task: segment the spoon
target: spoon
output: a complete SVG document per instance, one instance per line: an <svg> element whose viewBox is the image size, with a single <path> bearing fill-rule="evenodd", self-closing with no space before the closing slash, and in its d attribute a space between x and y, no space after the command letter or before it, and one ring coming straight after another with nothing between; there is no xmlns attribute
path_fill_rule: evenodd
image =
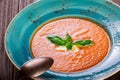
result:
<svg viewBox="0 0 120 80"><path fill-rule="evenodd" d="M42 74L52 66L53 62L54 62L52 58L48 57L41 57L39 58L35 58L26 62L27 63L24 63L21 69L21 72L26 76L32 79L38 79L36 78ZM21 80L22 80L22 79L21 78Z"/></svg>

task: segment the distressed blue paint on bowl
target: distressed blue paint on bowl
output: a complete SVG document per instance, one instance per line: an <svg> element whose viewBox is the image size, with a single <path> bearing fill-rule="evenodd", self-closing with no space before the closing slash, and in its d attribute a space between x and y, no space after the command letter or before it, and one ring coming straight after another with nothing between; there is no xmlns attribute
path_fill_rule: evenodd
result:
<svg viewBox="0 0 120 80"><path fill-rule="evenodd" d="M20 69L23 64L27 61L33 58L30 49L30 41L34 32L39 28L39 26L51 20L66 17L74 17L87 18L96 22L102 25L103 25L103 27L108 33L111 39L111 49L109 53L105 59L99 64L96 66L86 70L80 72L72 73L61 73L50 71L50 70L45 73L41 76L39 77L48 80L91 80L102 79L107 77L115 73L119 70L120 70L120 7L114 4L107 0L39 0L27 7L23 10L13 19L8 28L6 32L5 41L5 46L7 54L10 59L17 68Z"/></svg>

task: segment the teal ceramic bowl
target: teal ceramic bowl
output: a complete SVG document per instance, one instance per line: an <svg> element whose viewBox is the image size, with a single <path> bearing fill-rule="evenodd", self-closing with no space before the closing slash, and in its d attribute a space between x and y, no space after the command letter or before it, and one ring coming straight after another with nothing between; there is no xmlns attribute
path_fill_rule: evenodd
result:
<svg viewBox="0 0 120 80"><path fill-rule="evenodd" d="M72 73L60 73L52 71L49 70L39 77L46 80L92 80L103 79L112 75L118 71L119 69L120 71L120 7L117 5L108 0L39 0L34 3L30 5L21 11L11 22L6 32L5 39L5 48L8 56L14 65L19 69L20 69L23 64L27 61L33 58L30 48L30 41L34 32L39 28L39 26L51 20L66 17L74 17L87 18L91 20L95 21L100 24L104 26L103 28L107 31L111 40L111 48L108 54L104 60L101 63L94 67L80 72Z"/></svg>

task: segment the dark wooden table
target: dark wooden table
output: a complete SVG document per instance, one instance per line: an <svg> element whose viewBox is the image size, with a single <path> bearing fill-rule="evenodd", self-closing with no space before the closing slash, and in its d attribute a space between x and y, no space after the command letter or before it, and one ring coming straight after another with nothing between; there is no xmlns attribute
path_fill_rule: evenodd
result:
<svg viewBox="0 0 120 80"><path fill-rule="evenodd" d="M0 0L0 80L19 80L19 78L23 75L20 73L21 72L17 70L10 61L7 56L4 49L4 35L6 30L9 23L16 14L22 9L29 4L37 0ZM118 72L118 73L111 77L106 80L120 80L120 72ZM120 3L120 0L115 1L118 3Z"/></svg>

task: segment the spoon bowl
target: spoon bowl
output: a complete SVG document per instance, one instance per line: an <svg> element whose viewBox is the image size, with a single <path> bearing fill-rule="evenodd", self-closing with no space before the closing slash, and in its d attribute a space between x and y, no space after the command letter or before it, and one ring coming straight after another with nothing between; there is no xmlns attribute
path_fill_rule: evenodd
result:
<svg viewBox="0 0 120 80"><path fill-rule="evenodd" d="M42 74L46 71L52 66L53 62L54 62L52 58L48 57L38 57L40 58L35 58L26 62L27 63L24 63L21 69L21 72L25 75L29 77L33 78L37 77Z"/></svg>

